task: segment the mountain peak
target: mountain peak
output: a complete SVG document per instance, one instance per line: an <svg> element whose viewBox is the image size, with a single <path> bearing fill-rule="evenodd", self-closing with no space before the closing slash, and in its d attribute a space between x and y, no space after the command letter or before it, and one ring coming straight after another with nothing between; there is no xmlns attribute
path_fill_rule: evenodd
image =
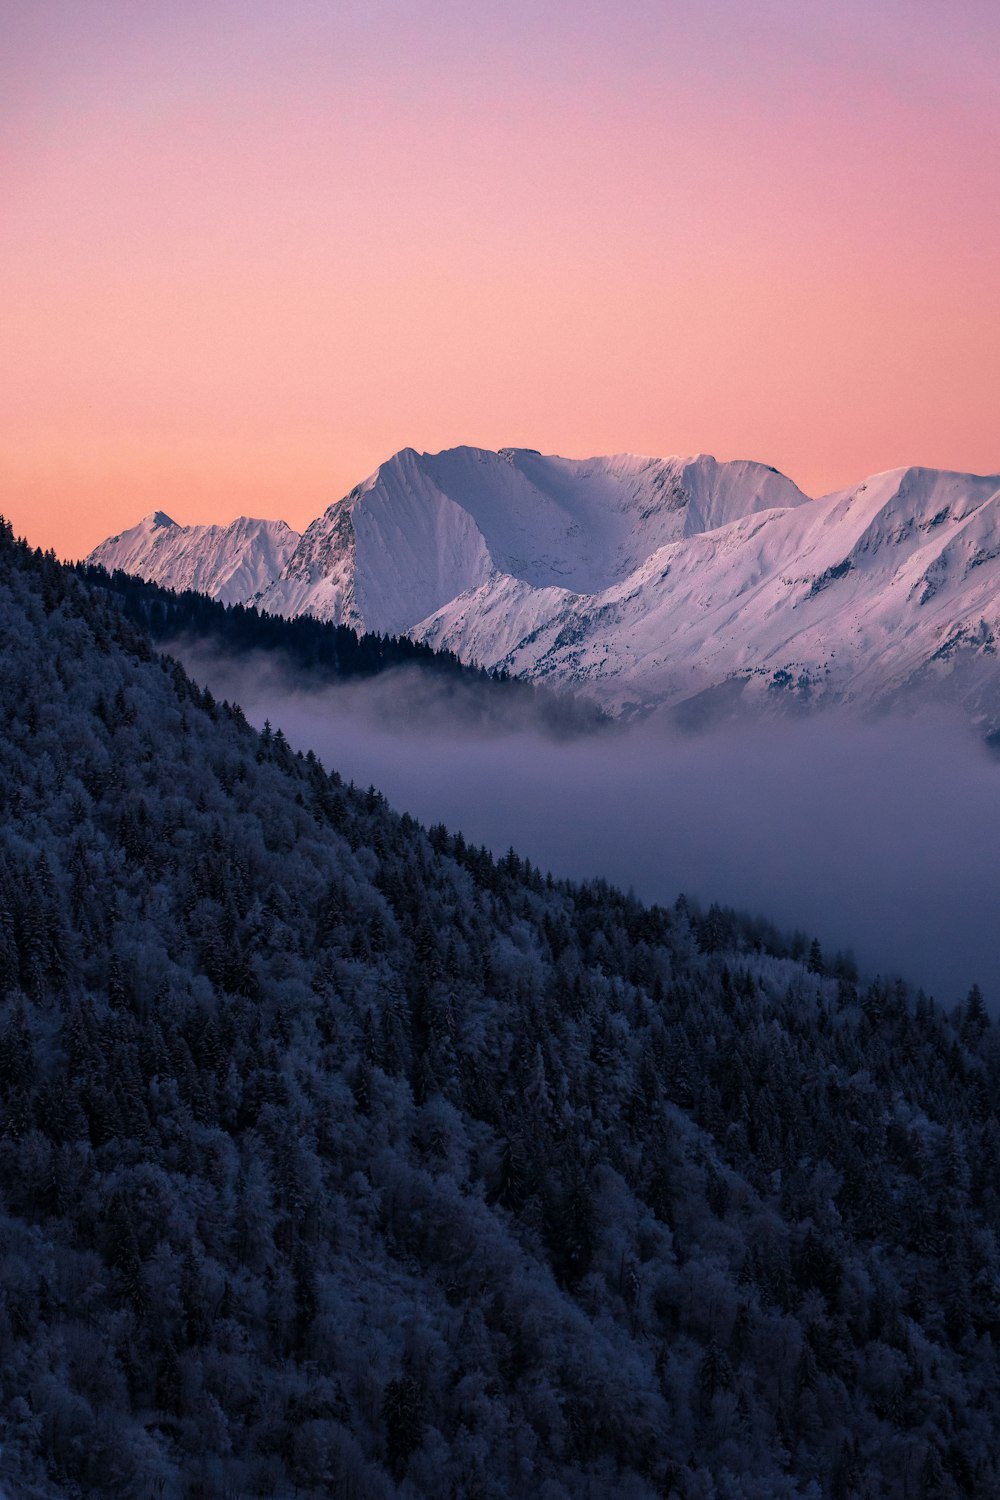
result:
<svg viewBox="0 0 1000 1500"><path fill-rule="evenodd" d="M284 523L241 517L229 525L180 525L159 509L130 529L105 541L92 551L88 559L112 572L120 569L179 590L194 589L229 603L246 602L276 578L301 538Z"/></svg>

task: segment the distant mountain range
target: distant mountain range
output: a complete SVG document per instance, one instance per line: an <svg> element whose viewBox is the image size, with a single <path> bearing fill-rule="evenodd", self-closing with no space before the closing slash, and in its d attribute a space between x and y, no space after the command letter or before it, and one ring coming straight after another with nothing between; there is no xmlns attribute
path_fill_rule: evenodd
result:
<svg viewBox="0 0 1000 1500"><path fill-rule="evenodd" d="M695 724L744 706L797 707L837 701L872 707L940 696L955 699L989 732L1000 728L1000 478L913 467L889 471L814 501L773 468L747 461L721 463L710 457L655 459L627 455L571 461L520 448L492 451L462 447L431 456L404 449L297 535L283 523L241 519L230 526L178 526L160 511L95 549L89 560L289 617L305 613L370 632L405 633L471 661L589 693L613 713L628 714L666 706Z"/></svg>

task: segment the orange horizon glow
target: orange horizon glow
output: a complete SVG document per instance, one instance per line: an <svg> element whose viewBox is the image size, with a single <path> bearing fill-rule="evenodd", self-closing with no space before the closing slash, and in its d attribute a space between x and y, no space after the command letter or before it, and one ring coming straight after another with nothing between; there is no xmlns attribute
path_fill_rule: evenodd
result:
<svg viewBox="0 0 1000 1500"><path fill-rule="evenodd" d="M0 20L0 280L5 358L0 364L0 510L33 542L73 558L157 508L183 523L278 515L299 529L401 447L529 446L561 454L710 452L771 462L814 496L904 463L999 471L1000 291L999 123L992 72L1000 21L978 0L947 16L923 0L867 10L767 0L748 12L730 2L513 5L502 15L445 1L267 5L219 0L207 17L186 4L38 0L29 12Z"/></svg>

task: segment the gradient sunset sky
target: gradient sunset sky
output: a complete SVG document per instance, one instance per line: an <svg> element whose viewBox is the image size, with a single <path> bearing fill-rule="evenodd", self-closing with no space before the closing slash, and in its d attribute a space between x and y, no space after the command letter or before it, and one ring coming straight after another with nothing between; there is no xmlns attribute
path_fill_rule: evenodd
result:
<svg viewBox="0 0 1000 1500"><path fill-rule="evenodd" d="M156 507L185 522L264 514L302 526L401 446L524 445L573 456L623 451L753 457L778 466L814 495L909 461L989 472L1000 469L1000 9L992 2L734 0L322 0L3 0L0 28L0 508L31 541L74 557Z"/></svg>

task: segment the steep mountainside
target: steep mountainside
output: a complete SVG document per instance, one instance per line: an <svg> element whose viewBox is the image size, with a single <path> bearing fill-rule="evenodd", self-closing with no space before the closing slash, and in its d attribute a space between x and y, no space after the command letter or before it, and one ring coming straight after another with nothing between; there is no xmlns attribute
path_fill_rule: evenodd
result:
<svg viewBox="0 0 1000 1500"><path fill-rule="evenodd" d="M875 476L853 489L811 502L777 472L751 463L720 464L710 458L655 460L627 456L579 461L543 457L528 450L457 449L434 456L404 450L311 525L280 567L260 572L259 599L271 613L313 615L377 632L407 633L471 661L588 692L614 713L673 707L693 723L736 705L794 707L831 701L873 706L929 695L955 698L989 730L1000 728L1000 606L1000 478L909 468ZM220 589L177 574L154 533L128 547L98 548L94 559L175 585Z"/></svg>
<svg viewBox="0 0 1000 1500"><path fill-rule="evenodd" d="M259 593L279 574L301 538L282 521L265 521L241 517L226 527L217 525L181 526L158 510L129 530L106 540L91 553L89 560L112 572L118 569L176 589L194 589L227 603L244 602Z"/></svg>
<svg viewBox="0 0 1000 1500"><path fill-rule="evenodd" d="M262 604L275 613L296 614L304 611L381 631L419 630L419 623L465 591L504 577L518 580L530 591L558 588L594 595L628 577L656 548L747 514L805 500L792 484L771 470L752 464L719 465L711 458L655 460L625 456L578 461L547 457L528 451L458 448L434 456L403 450L309 527L280 577L263 593Z"/></svg>
<svg viewBox="0 0 1000 1500"><path fill-rule="evenodd" d="M647 909L603 885L553 883L512 853L499 862L440 827L427 831L218 704L81 578L1 531L0 550L0 1488L11 1495L108 1497L269 1496L521 1500L792 1500L985 1496L1000 1493L996 1432L1000 1416L1000 1039L976 992L951 1018L901 985L858 984L850 965L718 910Z"/></svg>
<svg viewBox="0 0 1000 1500"><path fill-rule="evenodd" d="M1000 479L913 469L879 475L854 489L799 507L753 515L658 550L624 582L594 598L550 590L544 596L507 577L453 601L416 629L418 636L462 655L555 681L586 686L610 706L677 705L737 693L774 702L839 701L886 705L910 693L951 691L972 709L1000 723L1000 677L995 646L1000 609Z"/></svg>

